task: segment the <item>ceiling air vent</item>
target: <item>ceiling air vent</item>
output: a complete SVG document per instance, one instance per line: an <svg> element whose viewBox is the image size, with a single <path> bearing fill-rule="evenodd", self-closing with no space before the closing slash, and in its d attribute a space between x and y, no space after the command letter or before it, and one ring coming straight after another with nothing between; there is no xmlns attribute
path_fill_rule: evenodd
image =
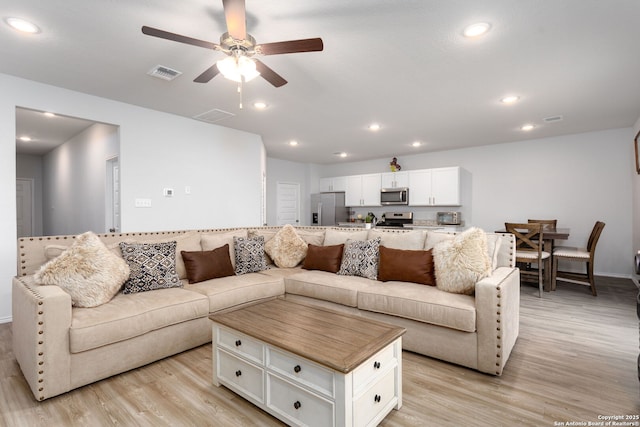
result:
<svg viewBox="0 0 640 427"><path fill-rule="evenodd" d="M158 65L149 70L147 74L164 80L170 81L182 74L182 72L160 65Z"/></svg>
<svg viewBox="0 0 640 427"><path fill-rule="evenodd" d="M222 120L235 116L235 114L218 109L214 109L192 117L195 118L194 119L210 123L215 123Z"/></svg>
<svg viewBox="0 0 640 427"><path fill-rule="evenodd" d="M549 123L558 122L563 120L563 116L561 115L558 115L554 116L543 118L543 121L547 123Z"/></svg>

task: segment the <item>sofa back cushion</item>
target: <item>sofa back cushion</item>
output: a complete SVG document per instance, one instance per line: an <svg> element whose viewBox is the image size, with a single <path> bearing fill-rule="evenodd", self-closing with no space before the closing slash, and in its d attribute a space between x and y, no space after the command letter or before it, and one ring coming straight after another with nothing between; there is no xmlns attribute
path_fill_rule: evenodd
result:
<svg viewBox="0 0 640 427"><path fill-rule="evenodd" d="M368 230L364 229L361 230L357 229L355 230L351 228L340 229L332 228L327 228L325 232L325 236L324 240L323 245L328 246L340 244L344 244L348 239L353 240L358 240L362 241L367 240Z"/></svg>
<svg viewBox="0 0 640 427"><path fill-rule="evenodd" d="M385 230L371 229L368 233L368 239L373 239L377 237L381 239L380 245L387 248L409 250L422 250L425 242L425 232L421 230Z"/></svg>

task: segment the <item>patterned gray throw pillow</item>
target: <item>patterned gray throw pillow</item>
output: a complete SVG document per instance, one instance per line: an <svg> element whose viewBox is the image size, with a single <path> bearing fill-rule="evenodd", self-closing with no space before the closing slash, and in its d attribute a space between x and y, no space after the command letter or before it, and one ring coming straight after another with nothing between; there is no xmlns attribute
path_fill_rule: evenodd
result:
<svg viewBox="0 0 640 427"><path fill-rule="evenodd" d="M377 279L379 258L379 248L381 237L365 241L355 240L348 239L344 246L344 250L340 269L337 274L349 276L359 276L375 280Z"/></svg>
<svg viewBox="0 0 640 427"><path fill-rule="evenodd" d="M267 269L266 260L264 254L264 246L265 244L263 236L247 237L248 238L234 236L235 268L236 275L240 275L248 273L262 271Z"/></svg>
<svg viewBox="0 0 640 427"><path fill-rule="evenodd" d="M130 274L129 279L125 282L123 293L127 294L165 288L182 287L182 283L179 278L176 271L176 257L175 253L177 244L175 240L170 242L156 243L128 243L122 242L119 244L123 257L129 266L130 270Z"/></svg>

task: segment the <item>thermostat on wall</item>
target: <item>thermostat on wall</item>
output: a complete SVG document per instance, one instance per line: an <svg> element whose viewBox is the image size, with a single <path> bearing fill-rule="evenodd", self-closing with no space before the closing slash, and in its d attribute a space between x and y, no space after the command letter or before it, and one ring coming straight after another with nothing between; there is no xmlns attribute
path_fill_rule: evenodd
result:
<svg viewBox="0 0 640 427"><path fill-rule="evenodd" d="M174 190L171 188L164 188L163 191L164 196L167 197L172 197L174 194Z"/></svg>

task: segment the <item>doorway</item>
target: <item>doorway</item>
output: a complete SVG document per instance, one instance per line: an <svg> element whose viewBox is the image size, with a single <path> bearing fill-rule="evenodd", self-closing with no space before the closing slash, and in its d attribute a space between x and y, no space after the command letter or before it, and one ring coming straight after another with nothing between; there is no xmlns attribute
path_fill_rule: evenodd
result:
<svg viewBox="0 0 640 427"><path fill-rule="evenodd" d="M34 231L34 183L33 179L16 178L16 203L17 209L16 213L17 227L17 238L32 236Z"/></svg>
<svg viewBox="0 0 640 427"><path fill-rule="evenodd" d="M112 233L120 233L120 180L119 157L114 157L107 160L106 170L107 174L106 180L107 190L105 194L106 198L105 206L106 208L105 216L106 220L106 229Z"/></svg>
<svg viewBox="0 0 640 427"><path fill-rule="evenodd" d="M300 183L295 183L277 182L277 190L276 194L277 198L277 225L281 226L286 224L290 224L296 226L300 224Z"/></svg>

